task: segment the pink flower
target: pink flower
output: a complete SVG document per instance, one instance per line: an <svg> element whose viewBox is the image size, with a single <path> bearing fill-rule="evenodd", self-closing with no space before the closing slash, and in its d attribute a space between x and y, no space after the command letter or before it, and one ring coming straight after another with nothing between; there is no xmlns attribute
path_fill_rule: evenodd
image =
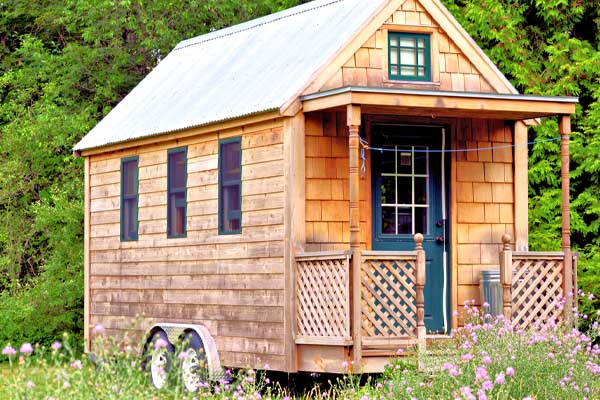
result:
<svg viewBox="0 0 600 400"><path fill-rule="evenodd" d="M188 358L189 356L188 352L184 351L183 350L180 354L179 352L178 359L184 360Z"/></svg>
<svg viewBox="0 0 600 400"><path fill-rule="evenodd" d="M485 302L482 304L482 308L489 308L490 306L491 305L487 302Z"/></svg>
<svg viewBox="0 0 600 400"><path fill-rule="evenodd" d="M347 369L349 365L348 361L343 361L342 364L342 368L346 369L346 367Z"/></svg>
<svg viewBox="0 0 600 400"><path fill-rule="evenodd" d="M165 340L161 338L159 338L154 344L155 351L162 348L166 348L168 346L168 342Z"/></svg>
<svg viewBox="0 0 600 400"><path fill-rule="evenodd" d="M550 352L550 353L547 354L547 356L549 359L553 359L554 358L554 354Z"/></svg>
<svg viewBox="0 0 600 400"><path fill-rule="evenodd" d="M56 341L51 345L51 347L54 351L58 351L62 346L60 342Z"/></svg>
<svg viewBox="0 0 600 400"><path fill-rule="evenodd" d="M104 326L100 324L98 324L94 326L92 333L95 335L102 334L106 331Z"/></svg>
<svg viewBox="0 0 600 400"><path fill-rule="evenodd" d="M489 380L487 380L482 383L482 389L486 391L493 389L494 384Z"/></svg>
<svg viewBox="0 0 600 400"><path fill-rule="evenodd" d="M71 386L69 382L68 381L64 381L63 386L63 388L69 388Z"/></svg>
<svg viewBox="0 0 600 400"><path fill-rule="evenodd" d="M30 389L36 386L32 381L27 381L26 386L29 390Z"/></svg>
<svg viewBox="0 0 600 400"><path fill-rule="evenodd" d="M513 376L515 372L515 370L511 367L507 367L505 372L507 376Z"/></svg>
<svg viewBox="0 0 600 400"><path fill-rule="evenodd" d="M504 383L505 383L505 375L502 373L498 373L497 375L496 373L495 382L496 384L500 385Z"/></svg>
<svg viewBox="0 0 600 400"><path fill-rule="evenodd" d="M461 355L461 360L464 361L469 361L475 357L472 354L468 353L466 354Z"/></svg>
<svg viewBox="0 0 600 400"><path fill-rule="evenodd" d="M4 355L11 356L16 354L16 351L12 346L8 345L2 350L2 355Z"/></svg>
<svg viewBox="0 0 600 400"><path fill-rule="evenodd" d="M453 312L453 316L456 317L460 316L459 315L459 314L458 310L454 310Z"/></svg>
<svg viewBox="0 0 600 400"><path fill-rule="evenodd" d="M588 297L588 298L590 301L594 299L595 297L593 293L590 293Z"/></svg>
<svg viewBox="0 0 600 400"><path fill-rule="evenodd" d="M31 344L29 343L23 343L20 348L20 353L26 354L30 354L33 352L33 348Z"/></svg>
<svg viewBox="0 0 600 400"><path fill-rule="evenodd" d="M81 369L82 367L82 362L80 360L76 360L72 362L71 361L70 367L76 369Z"/></svg>
<svg viewBox="0 0 600 400"><path fill-rule="evenodd" d="M491 363L492 361L490 357L489 356L485 356L484 358L483 356L482 362L487 365Z"/></svg>

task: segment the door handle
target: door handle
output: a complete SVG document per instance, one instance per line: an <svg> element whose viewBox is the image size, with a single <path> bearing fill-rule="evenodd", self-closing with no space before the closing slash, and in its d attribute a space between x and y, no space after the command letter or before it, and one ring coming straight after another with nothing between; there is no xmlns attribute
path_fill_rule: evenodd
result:
<svg viewBox="0 0 600 400"><path fill-rule="evenodd" d="M443 244L445 240L444 237L444 236L439 235L438 237L437 235L435 239L438 244Z"/></svg>

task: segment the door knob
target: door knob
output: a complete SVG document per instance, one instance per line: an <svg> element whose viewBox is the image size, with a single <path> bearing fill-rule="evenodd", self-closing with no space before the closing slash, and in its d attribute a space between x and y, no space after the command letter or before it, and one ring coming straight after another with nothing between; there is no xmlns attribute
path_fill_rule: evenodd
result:
<svg viewBox="0 0 600 400"><path fill-rule="evenodd" d="M443 236L439 235L438 237L437 235L435 239L438 244L443 244L445 240Z"/></svg>

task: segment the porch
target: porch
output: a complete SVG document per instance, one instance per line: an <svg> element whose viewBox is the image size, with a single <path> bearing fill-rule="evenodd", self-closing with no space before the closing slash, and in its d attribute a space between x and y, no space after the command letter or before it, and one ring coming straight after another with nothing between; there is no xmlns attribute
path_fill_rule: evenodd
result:
<svg viewBox="0 0 600 400"><path fill-rule="evenodd" d="M407 352L426 353L428 342L445 336L428 333L425 326L424 291L426 284L426 255L422 245L424 235L416 234L414 251L336 251L301 253L296 254L295 317L295 345L320 346L324 349L338 348L348 362L354 362L356 372L379 372L385 363L401 349ZM511 236L506 234L503 238L504 248L498 255L502 290L502 304L504 317L512 323L515 329L525 329L536 324L555 323L562 324L569 320L573 300L568 294L577 289L576 256L569 261L565 252L516 252L511 250Z"/></svg>
<svg viewBox="0 0 600 400"><path fill-rule="evenodd" d="M570 116L574 111L575 99L490 94L349 87L302 97L306 122L306 238L296 245L294 278L295 286L295 339L300 367L309 357L349 360L362 372L377 372L398 349L427 351L428 339L441 338L461 324L452 311L461 312L462 301L478 297L478 279L481 269L500 269L503 298L503 313L518 329L552 320L563 324L572 308L572 298L567 295L577 286L571 250L568 189ZM528 252L527 183L527 129L525 119L558 115L561 148L563 200L562 251L555 253ZM307 365L307 370L318 370L318 365ZM329 167L334 166L333 176L328 175ZM330 365L322 370L336 370Z"/></svg>

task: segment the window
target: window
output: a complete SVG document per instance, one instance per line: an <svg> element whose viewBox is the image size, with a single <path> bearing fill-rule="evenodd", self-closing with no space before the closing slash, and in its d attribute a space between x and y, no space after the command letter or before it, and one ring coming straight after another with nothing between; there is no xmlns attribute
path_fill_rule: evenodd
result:
<svg viewBox="0 0 600 400"><path fill-rule="evenodd" d="M429 195L428 191L429 181L429 164L428 147L414 146L386 146L390 151L382 152L381 167L381 233L387 235L399 235L408 234L413 235L417 233L428 234L428 227Z"/></svg>
<svg viewBox="0 0 600 400"><path fill-rule="evenodd" d="M121 241L133 241L138 239L138 156L134 157L123 158L121 161L121 196L120 219L120 233Z"/></svg>
<svg viewBox="0 0 600 400"><path fill-rule="evenodd" d="M430 38L430 34L418 34L390 32L388 36L389 62L389 79L398 80L431 81L431 67Z"/></svg>
<svg viewBox="0 0 600 400"><path fill-rule="evenodd" d="M168 179L167 218L167 237L171 238L182 237L186 237L186 196L187 174L187 146L168 150Z"/></svg>
<svg viewBox="0 0 600 400"><path fill-rule="evenodd" d="M224 139L219 142L219 199L218 203L219 215L219 234L232 234L241 233L242 228L241 221L241 139L239 138Z"/></svg>

